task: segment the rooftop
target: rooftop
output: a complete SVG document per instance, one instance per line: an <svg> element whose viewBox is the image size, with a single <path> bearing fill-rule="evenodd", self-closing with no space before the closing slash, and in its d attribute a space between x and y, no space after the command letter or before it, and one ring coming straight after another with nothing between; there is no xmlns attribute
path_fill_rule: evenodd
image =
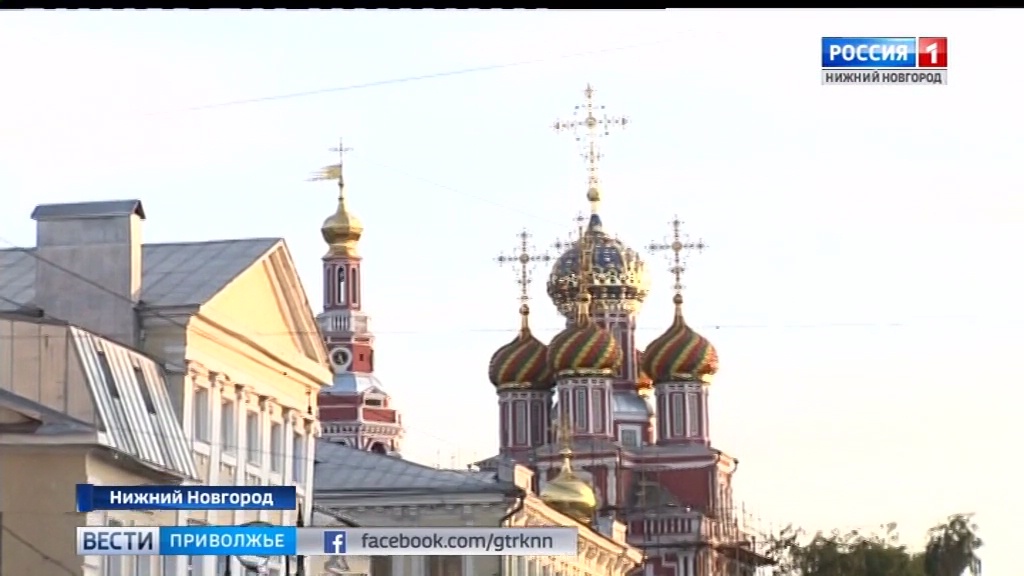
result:
<svg viewBox="0 0 1024 576"><path fill-rule="evenodd" d="M142 256L142 305L149 307L172 307L200 305L210 299L253 263L283 240L276 238L253 238L248 239L205 241L206 242L144 244ZM35 270L39 260L33 248L0 249L0 311L14 311L32 305L35 294Z"/></svg>

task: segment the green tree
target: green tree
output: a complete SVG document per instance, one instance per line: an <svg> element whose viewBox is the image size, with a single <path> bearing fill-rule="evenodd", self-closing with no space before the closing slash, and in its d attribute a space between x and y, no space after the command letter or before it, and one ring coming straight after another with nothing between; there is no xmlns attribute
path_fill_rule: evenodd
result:
<svg viewBox="0 0 1024 576"><path fill-rule="evenodd" d="M932 528L929 532L929 539L922 557L925 576L962 576L966 570L974 576L981 575L981 561L977 554L983 543L977 534L978 528L969 515L957 514L948 518L946 522Z"/></svg>
<svg viewBox="0 0 1024 576"><path fill-rule="evenodd" d="M980 575L980 562L976 553L982 544L976 533L977 528L966 515L954 515L945 523L930 529L927 547L923 553L913 553L900 543L895 523L886 525L878 532L866 534L856 530L845 532L817 533L810 537L798 528L789 527L768 539L768 556L777 562L774 571L775 576L962 576L967 569L974 576Z"/></svg>

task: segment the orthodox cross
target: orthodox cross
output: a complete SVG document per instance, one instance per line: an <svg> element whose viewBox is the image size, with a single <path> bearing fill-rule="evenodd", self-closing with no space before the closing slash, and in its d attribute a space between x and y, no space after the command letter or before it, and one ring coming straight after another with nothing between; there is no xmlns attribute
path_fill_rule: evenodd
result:
<svg viewBox="0 0 1024 576"><path fill-rule="evenodd" d="M629 120L625 117L611 117L606 114L604 105L595 105L593 97L594 89L588 84L584 91L585 99L585 104L575 106L574 113L574 121L556 121L553 126L556 132L572 131L575 141L581 146L581 157L586 161L588 170L588 191L587 196L591 205L592 213L597 213L600 201L600 197L598 173L598 164L602 157L598 147L598 139L610 135L610 128L614 126L625 127Z"/></svg>
<svg viewBox="0 0 1024 576"><path fill-rule="evenodd" d="M499 265L511 264L517 276L517 282L520 288L520 300L523 306L526 306L529 299L529 285L532 281L532 269L538 263L548 263L552 258L547 254L534 254L530 242L531 234L524 230L518 234L519 244L513 251L511 255L502 254L495 258Z"/></svg>
<svg viewBox="0 0 1024 576"><path fill-rule="evenodd" d="M685 270L685 263L689 253L695 251L699 253L709 246L701 239L691 242L686 235L682 233L681 229L683 222L676 216L670 223L673 230L672 242L657 243L653 242L646 247L651 253L670 251L672 265L669 270L674 275L674 282L673 289L676 294L681 294L683 288L681 278Z"/></svg>

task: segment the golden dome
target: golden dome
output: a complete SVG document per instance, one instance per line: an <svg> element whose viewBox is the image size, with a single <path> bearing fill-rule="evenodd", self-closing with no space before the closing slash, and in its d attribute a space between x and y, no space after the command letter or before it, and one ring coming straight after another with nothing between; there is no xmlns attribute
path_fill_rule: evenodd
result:
<svg viewBox="0 0 1024 576"><path fill-rule="evenodd" d="M567 449L562 452L564 458L562 467L558 475L553 479L547 482L541 492L540 497L544 503L558 511L584 524L590 524L593 520L598 505L596 495L590 485L574 474L571 465L571 452Z"/></svg>
<svg viewBox="0 0 1024 576"><path fill-rule="evenodd" d="M344 183L341 172L341 165L336 165L337 172L336 176L339 188L337 211L325 220L321 228L322 235L329 247L329 256L355 256L357 252L357 246L363 231L363 226L360 220L349 211L344 193Z"/></svg>

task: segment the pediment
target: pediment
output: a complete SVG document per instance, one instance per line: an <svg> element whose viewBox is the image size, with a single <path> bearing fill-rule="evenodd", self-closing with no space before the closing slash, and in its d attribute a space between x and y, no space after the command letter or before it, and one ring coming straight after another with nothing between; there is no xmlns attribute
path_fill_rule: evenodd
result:
<svg viewBox="0 0 1024 576"><path fill-rule="evenodd" d="M288 349L292 352L320 365L327 364L327 354L319 328L286 245L282 242L237 276L203 307L204 312L214 315L220 323L245 330L246 335L270 350Z"/></svg>

